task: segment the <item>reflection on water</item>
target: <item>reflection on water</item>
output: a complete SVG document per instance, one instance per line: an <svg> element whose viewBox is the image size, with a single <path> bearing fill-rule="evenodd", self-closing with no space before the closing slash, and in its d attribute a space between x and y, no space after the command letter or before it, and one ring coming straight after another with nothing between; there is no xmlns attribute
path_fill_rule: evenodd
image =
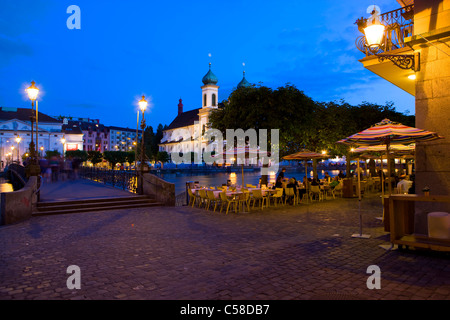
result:
<svg viewBox="0 0 450 320"><path fill-rule="evenodd" d="M242 185L242 172L232 172L230 173L222 172L220 173L207 173L203 174L193 173L162 173L157 175L167 182L175 183L175 193L178 194L185 191L186 186L186 182L194 181L198 182L200 186L222 186L222 184L226 184L229 179L232 184ZM261 176L261 172L244 172L244 184L250 184L257 185ZM304 172L299 170L300 171L287 171L284 176L288 178L294 177L297 181L302 181L305 174ZM322 170L318 170L318 175L321 180L324 176L325 172L327 171L331 177L333 177L339 174L339 170ZM269 183L275 183L276 177L276 173L271 173L269 176ZM308 177L312 177L313 171L308 171Z"/></svg>

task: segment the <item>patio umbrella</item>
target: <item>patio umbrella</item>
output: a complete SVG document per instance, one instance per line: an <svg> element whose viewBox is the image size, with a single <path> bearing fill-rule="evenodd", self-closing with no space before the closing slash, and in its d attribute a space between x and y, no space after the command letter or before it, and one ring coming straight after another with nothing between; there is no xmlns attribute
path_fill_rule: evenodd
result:
<svg viewBox="0 0 450 320"><path fill-rule="evenodd" d="M421 129L407 126L397 122L394 122L388 119L385 119L367 129L339 141L337 142L357 146L365 146L384 145L388 162L388 177L390 178L391 174L390 169L390 161L389 152L392 146L402 144L404 145L414 143L418 141L430 141L444 137L438 135L437 133ZM391 183L389 183L389 195L391 192Z"/></svg>
<svg viewBox="0 0 450 320"><path fill-rule="evenodd" d="M248 146L244 146L246 147L238 147L230 148L225 150L221 153L213 157L218 157L223 159L224 156L231 155L235 156L244 155L244 159L247 158L258 158L259 148L251 148ZM242 187L244 187L244 163L241 163L242 173Z"/></svg>
<svg viewBox="0 0 450 320"><path fill-rule="evenodd" d="M397 122L394 122L388 119L385 119L367 129L339 141L337 142L350 145L363 146L384 145L385 147L388 164L388 177L391 178L390 161L389 153L391 145L406 144L410 144L419 141L430 141L442 138L437 133L421 129L407 126ZM358 196L360 202L361 200L360 187L360 178L358 173ZM361 211L360 214L360 237L364 237L361 231ZM391 194L392 188L391 181L389 181L389 194ZM384 181L381 182L384 186Z"/></svg>
<svg viewBox="0 0 450 320"><path fill-rule="evenodd" d="M295 153L282 157L282 159L287 160L303 160L305 163L305 174L307 178L307 162L308 160L317 159L321 159L328 158L329 156L319 153L313 152L309 150L305 149L302 150L302 151ZM305 187L308 187L308 183L307 186Z"/></svg>

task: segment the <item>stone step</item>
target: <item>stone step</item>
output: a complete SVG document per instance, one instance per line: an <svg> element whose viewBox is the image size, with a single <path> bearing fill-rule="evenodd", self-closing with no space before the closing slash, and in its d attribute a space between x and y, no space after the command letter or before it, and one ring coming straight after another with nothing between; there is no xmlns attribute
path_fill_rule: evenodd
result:
<svg viewBox="0 0 450 320"><path fill-rule="evenodd" d="M43 208L58 207L66 205L91 205L107 203L117 203L141 201L155 201L148 196L143 195L135 195L137 196L123 197L104 197L100 198L78 199L69 200L47 201L37 202L37 208Z"/></svg>
<svg viewBox="0 0 450 320"><path fill-rule="evenodd" d="M159 203L147 196L135 196L131 197L100 198L95 199L62 201L40 202L37 204L36 209L33 213L33 216L61 214L83 212L97 211L121 209L128 209L144 207L162 206L164 204Z"/></svg>

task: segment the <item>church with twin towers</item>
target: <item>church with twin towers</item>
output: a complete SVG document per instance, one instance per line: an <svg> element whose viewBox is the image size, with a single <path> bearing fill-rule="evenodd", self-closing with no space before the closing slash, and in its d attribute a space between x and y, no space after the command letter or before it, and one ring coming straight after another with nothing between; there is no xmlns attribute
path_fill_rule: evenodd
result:
<svg viewBox="0 0 450 320"><path fill-rule="evenodd" d="M219 107L218 96L219 85L217 85L218 79L212 70L210 62L209 69L202 79L201 94L201 100L202 104L201 108L185 111L183 109L182 99L179 100L177 116L163 132L163 137L159 145L159 151L165 151L170 154L177 153L202 152L206 151L209 143L209 150L222 150L223 146L218 146L216 142L211 142L201 137L208 128L209 117L212 111ZM244 70L242 80L238 83L237 88L252 86L246 79Z"/></svg>

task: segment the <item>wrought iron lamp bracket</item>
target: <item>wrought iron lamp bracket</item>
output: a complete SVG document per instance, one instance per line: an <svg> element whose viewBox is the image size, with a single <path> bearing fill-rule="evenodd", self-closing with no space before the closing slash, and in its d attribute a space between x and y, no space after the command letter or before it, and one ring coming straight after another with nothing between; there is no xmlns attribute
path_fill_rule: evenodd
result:
<svg viewBox="0 0 450 320"><path fill-rule="evenodd" d="M416 72L417 71L419 71L420 67L420 60L419 62L420 57L419 53L415 53L413 54L398 55L390 54L379 54L375 55L378 57L379 62L383 62L387 59L391 61L398 67L402 69L411 69Z"/></svg>

